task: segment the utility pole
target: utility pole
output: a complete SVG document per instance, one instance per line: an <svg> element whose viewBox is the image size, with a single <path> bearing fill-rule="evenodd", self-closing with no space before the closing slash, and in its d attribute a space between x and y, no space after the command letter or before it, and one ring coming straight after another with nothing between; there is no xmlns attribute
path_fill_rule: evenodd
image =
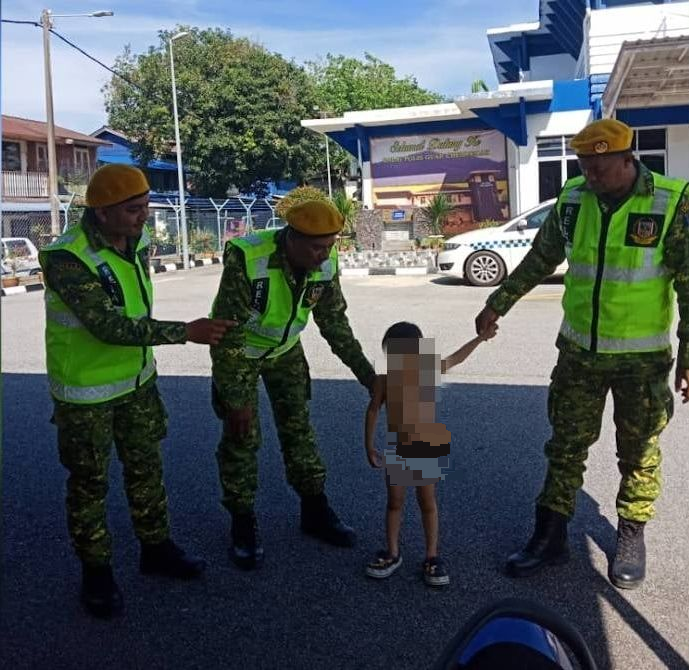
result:
<svg viewBox="0 0 689 670"><path fill-rule="evenodd" d="M44 73L46 105L47 129L48 169L48 187L51 217L51 235L59 236L61 231L59 205L57 173L57 159L56 154L52 83L50 48L50 30L52 26L51 13L50 9L44 9L41 14L41 23L43 31Z"/></svg>

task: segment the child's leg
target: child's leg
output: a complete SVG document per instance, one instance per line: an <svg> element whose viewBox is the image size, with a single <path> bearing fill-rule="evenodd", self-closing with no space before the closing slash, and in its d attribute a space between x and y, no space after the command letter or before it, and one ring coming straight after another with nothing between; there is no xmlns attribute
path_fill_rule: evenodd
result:
<svg viewBox="0 0 689 670"><path fill-rule="evenodd" d="M435 493L435 489L436 483L416 487L416 493L417 499L421 513L426 542L426 558L432 558L437 556L438 548L438 514Z"/></svg>
<svg viewBox="0 0 689 670"><path fill-rule="evenodd" d="M387 488L388 494L386 516L386 525L388 552L393 556L399 556L399 534L401 523L402 512L404 505L406 490L406 486L394 485L388 484Z"/></svg>

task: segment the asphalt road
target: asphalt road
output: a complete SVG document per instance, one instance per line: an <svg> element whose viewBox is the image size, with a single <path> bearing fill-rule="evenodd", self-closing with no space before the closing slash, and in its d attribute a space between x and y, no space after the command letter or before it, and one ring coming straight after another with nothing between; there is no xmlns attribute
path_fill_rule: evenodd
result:
<svg viewBox="0 0 689 670"><path fill-rule="evenodd" d="M110 623L90 620L78 604L79 567L68 544L63 507L65 472L58 461L43 364L41 293L2 298L3 440L0 666L15 670L53 668L288 668L427 668L468 616L487 603L510 595L530 598L556 609L581 630L604 669L689 668L689 550L687 517L689 468L686 429L689 408L679 408L663 439L665 488L658 505L658 517L647 529L649 579L637 592L619 592L607 582L607 557L614 548L616 519L614 501L618 481L610 407L599 443L591 451L586 481L571 528L572 562L528 580L512 581L500 572L505 555L524 544L532 528L533 502L543 476L542 444L549 432L545 409L547 384L556 353L553 343L559 324L561 283L541 285L501 322L500 335L446 377L440 397L440 415L453 435L452 460L457 476L438 485L442 550L452 576L451 587L437 593L426 588L419 577L423 543L418 511L411 496L402 530L405 563L399 573L379 584L363 577L363 566L383 541L384 484L381 475L368 467L364 454L362 425L367 395L312 328L303 336L313 378L312 416L329 474L327 488L334 508L359 531L358 547L348 550L325 547L298 532L298 497L287 487L272 419L263 397L264 446L260 456L260 488L257 511L266 551L265 567L257 574L240 573L227 561L228 517L220 506L214 453L220 429L209 405L209 359L206 348L195 345L157 348L161 388L172 421L164 449L167 485L175 539L210 561L207 575L196 584L174 584L137 574L138 546L131 530L117 462L112 463L109 521L114 538L116 574L125 598L126 615ZM352 322L368 355L382 368L381 336L396 319L415 320L444 354L472 337L473 319L489 292L430 277L367 277L343 280ZM221 270L213 267L155 277L157 317L191 319L207 313Z"/></svg>

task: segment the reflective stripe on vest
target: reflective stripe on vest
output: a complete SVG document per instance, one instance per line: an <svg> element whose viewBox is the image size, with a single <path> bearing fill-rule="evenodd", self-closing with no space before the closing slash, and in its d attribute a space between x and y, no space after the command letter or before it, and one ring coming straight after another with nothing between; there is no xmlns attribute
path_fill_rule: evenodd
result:
<svg viewBox="0 0 689 670"><path fill-rule="evenodd" d="M595 195L585 188L581 177L568 181L556 206L561 215L560 222L569 269L565 277L564 318L560 333L585 349L605 353L638 352L660 350L669 347L672 318L671 273L663 264L664 241L686 183L654 174L653 197L636 195L631 197L606 219L602 215ZM578 209L563 211L565 205L576 205ZM600 249L604 238L606 247Z"/></svg>
<svg viewBox="0 0 689 670"><path fill-rule="evenodd" d="M625 351L636 352L640 352L658 349L665 349L671 345L670 332L657 335L641 338L616 339L612 338L598 338L599 349L614 352L621 352ZM591 345L591 338L590 334L583 334L574 330L570 324L564 319L560 328L560 332L563 336L586 349L590 349Z"/></svg>
<svg viewBox="0 0 689 670"><path fill-rule="evenodd" d="M137 386L142 384L149 379L156 371L155 361L151 360L137 376L113 383L96 386L70 386L60 383L53 378L49 378L49 384L51 392L55 397L65 402L84 403L97 403L121 396L136 390Z"/></svg>
<svg viewBox="0 0 689 670"><path fill-rule="evenodd" d="M308 274L298 297L293 294L281 268L269 268L270 259L277 250L276 233L272 231L262 231L241 238L237 238L229 243L241 248L244 254L248 279L253 286L255 282L265 279L268 293L261 313L261 305L252 306L249 317L244 325L245 339L244 353L248 358L275 357L281 355L293 347L297 343L301 333L307 325L310 312L316 302L303 304L308 290L316 284L328 282L332 280L337 270L337 250L333 247L329 258L315 271Z"/></svg>
<svg viewBox="0 0 689 670"><path fill-rule="evenodd" d="M58 293L47 287L45 293L47 367L51 392L57 400L84 404L104 402L131 392L155 375L155 363L151 347L114 345L100 340L87 329L79 318L63 301ZM148 271L139 255L146 249L147 235L142 234L132 261L122 257L109 247L98 251L91 247L83 227L79 225L71 229L52 244L42 250L38 258L44 268L49 255L54 252L68 252L80 260L115 301L114 309L125 318L136 320L149 315L152 298L152 286Z"/></svg>

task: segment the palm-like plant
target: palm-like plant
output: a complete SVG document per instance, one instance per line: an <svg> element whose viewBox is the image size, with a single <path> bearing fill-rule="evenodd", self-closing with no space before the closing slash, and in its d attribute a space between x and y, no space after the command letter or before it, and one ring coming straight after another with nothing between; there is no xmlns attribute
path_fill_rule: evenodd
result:
<svg viewBox="0 0 689 670"><path fill-rule="evenodd" d="M422 212L428 223L430 231L434 235L440 235L449 215L454 208L445 194L439 193L432 197L427 207L422 208Z"/></svg>
<svg viewBox="0 0 689 670"><path fill-rule="evenodd" d="M487 92L490 90L484 80L479 79L472 82L471 87L471 93Z"/></svg>
<svg viewBox="0 0 689 670"><path fill-rule="evenodd" d="M361 204L357 201L347 197L344 191L337 191L333 196L332 200L333 204L343 217L345 226L344 224L343 234L350 235L354 232L354 226Z"/></svg>

